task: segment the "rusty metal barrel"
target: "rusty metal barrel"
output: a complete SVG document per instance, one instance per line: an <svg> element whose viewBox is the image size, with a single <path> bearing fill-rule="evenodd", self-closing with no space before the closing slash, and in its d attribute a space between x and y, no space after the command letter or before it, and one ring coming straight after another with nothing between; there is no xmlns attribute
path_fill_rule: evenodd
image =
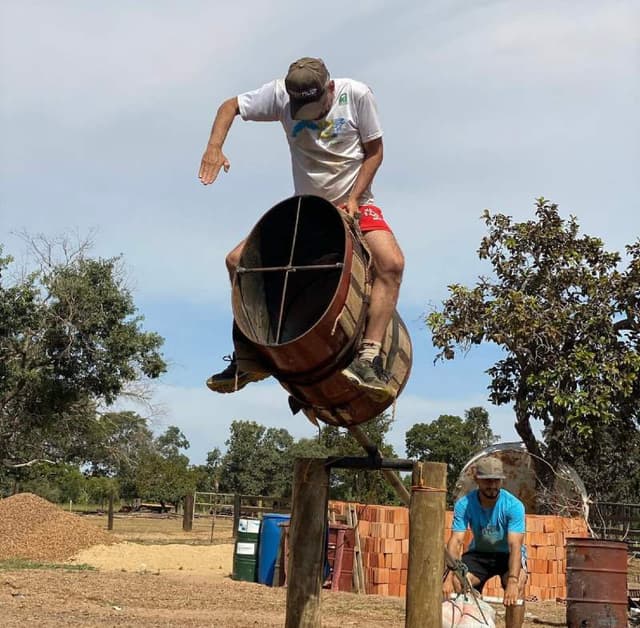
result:
<svg viewBox="0 0 640 628"><path fill-rule="evenodd" d="M567 594L567 628L619 628L627 626L627 544L623 542L588 538L566 538L567 564L566 570Z"/></svg>
<svg viewBox="0 0 640 628"><path fill-rule="evenodd" d="M353 221L331 203L317 196L301 195L284 200L265 213L250 233L246 241L233 285L234 340L239 364L272 373L291 395L294 404L311 419L346 426L364 422L383 412L392 402L380 403L370 398L365 391L347 379L341 372L353 359L365 327L372 281L370 256ZM412 353L408 331L396 311L388 327L382 344L381 355L390 376L389 385L397 396L405 385L411 369Z"/></svg>

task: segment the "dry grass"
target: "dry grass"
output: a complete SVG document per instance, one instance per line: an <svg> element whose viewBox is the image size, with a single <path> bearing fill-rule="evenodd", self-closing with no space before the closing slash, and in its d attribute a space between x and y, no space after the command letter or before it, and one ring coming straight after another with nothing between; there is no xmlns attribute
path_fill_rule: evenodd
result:
<svg viewBox="0 0 640 628"><path fill-rule="evenodd" d="M200 563L214 564L204 547L213 545L212 551L232 551L232 522L228 519L217 519L212 533L210 516L196 517L191 533L182 531L182 518L174 515L116 514L113 533L106 533L107 517L96 515L69 515L73 525L89 526L88 530L103 538L129 541L103 550L121 561L132 554L131 542L139 549L164 553L173 569L131 569L122 564L117 571L76 571L44 568L40 570L25 569L22 563L7 564L0 580L0 602L3 626L36 625L46 627L80 626L90 628L101 626L178 626L182 628L213 625L231 628L243 626L283 626L285 617L286 589L232 581L228 576L228 566L214 575L186 567L187 553L201 553ZM404 626L404 600L392 597L368 596L324 591L322 599L323 626L340 628L358 626L391 628ZM528 603L525 628L564 626L566 609L562 603ZM46 545L46 520L57 521L61 510L49 504L55 510L39 520L42 544ZM629 566L630 582L640 576L640 561L634 559ZM504 628L502 606L496 605L499 614L497 628ZM123 549L118 559L118 548Z"/></svg>
<svg viewBox="0 0 640 628"><path fill-rule="evenodd" d="M120 539L138 543L149 544L182 543L196 545L208 544L229 543L233 542L232 527L232 519L217 517L214 522L212 517L206 516L195 517L191 532L184 532L182 528L183 523L182 516L167 514L127 514L114 514L113 533ZM107 515L83 515L82 518L103 529L107 528Z"/></svg>

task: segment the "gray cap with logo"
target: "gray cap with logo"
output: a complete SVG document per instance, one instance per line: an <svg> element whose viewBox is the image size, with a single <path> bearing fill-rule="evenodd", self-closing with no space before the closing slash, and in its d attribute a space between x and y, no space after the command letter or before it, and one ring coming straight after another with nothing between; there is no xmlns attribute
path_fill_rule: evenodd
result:
<svg viewBox="0 0 640 628"><path fill-rule="evenodd" d="M320 118L326 109L327 103L328 89L330 78L329 72L321 59L308 57L303 57L290 65L285 81L285 86L290 98L291 115L293 119L302 120L314 120Z"/></svg>

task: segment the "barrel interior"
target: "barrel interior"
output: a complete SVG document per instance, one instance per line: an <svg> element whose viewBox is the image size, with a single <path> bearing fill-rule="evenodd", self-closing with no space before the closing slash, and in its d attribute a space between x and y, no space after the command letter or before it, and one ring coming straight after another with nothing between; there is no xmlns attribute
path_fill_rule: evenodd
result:
<svg viewBox="0 0 640 628"><path fill-rule="evenodd" d="M235 290L234 314L239 327L250 340L261 345L275 345L287 343L303 335L320 320L332 301L340 281L345 254L346 239L344 225L337 209L329 202L315 196L298 196L283 201L267 212L252 231L246 243L240 262L241 271L237 274Z"/></svg>

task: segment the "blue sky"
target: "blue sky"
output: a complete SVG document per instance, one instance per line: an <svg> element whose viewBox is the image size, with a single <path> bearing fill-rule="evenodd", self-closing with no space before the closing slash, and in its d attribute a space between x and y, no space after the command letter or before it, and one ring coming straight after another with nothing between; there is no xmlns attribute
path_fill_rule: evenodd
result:
<svg viewBox="0 0 640 628"><path fill-rule="evenodd" d="M177 424L191 442L190 459L199 464L212 447L223 447L232 419L249 419L287 429L296 437L312 437L316 430L303 418L289 414L286 393L273 381L255 384L235 396L216 396L203 385L208 375L222 366L221 356L230 351L230 293L223 262L225 253L247 233L263 213L292 192L287 144L279 124L235 122L225 148L232 170L206 189L197 181L197 170L217 106L225 99L283 75L292 60L306 55L323 57L334 77L352 77L368 83L375 92L384 129L385 159L373 185L376 197L405 251L407 266L398 309L412 334L415 370L398 403L391 440L402 455L405 431L412 425L482 404L489 410L494 430L506 440L514 440L512 409L488 405L486 370L499 354L487 346L449 363L433 364L434 350L421 316L445 296L448 283L470 283L490 270L475 255L484 229L479 215L486 208L525 220L533 217L534 198L542 195L558 203L563 216L576 215L584 232L602 237L609 249L620 250L640 235L640 87L639 4L635 1L492 0L469 2L446 0L352 3L329 1L304 10L294 1L228 3L147 1L98 3L94 2L5 0L0 8L0 238L8 251L19 258L25 248L16 231L54 235L95 230L95 255L124 255L129 285L148 328L163 334L170 371L154 387L152 420L156 431Z"/></svg>

